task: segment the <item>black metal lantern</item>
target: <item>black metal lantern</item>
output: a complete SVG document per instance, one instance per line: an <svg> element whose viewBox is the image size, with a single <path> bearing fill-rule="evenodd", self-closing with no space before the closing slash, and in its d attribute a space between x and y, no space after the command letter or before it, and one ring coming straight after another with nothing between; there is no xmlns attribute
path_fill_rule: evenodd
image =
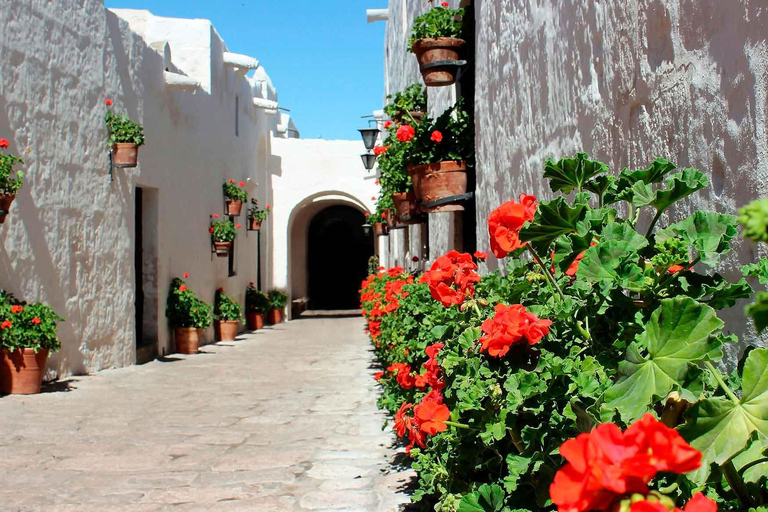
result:
<svg viewBox="0 0 768 512"><path fill-rule="evenodd" d="M366 149L371 151L374 147L379 133L380 132L378 128L367 128L363 129L359 129Z"/></svg>
<svg viewBox="0 0 768 512"><path fill-rule="evenodd" d="M363 154L362 153L361 158L365 167L369 171L373 169L376 161L376 155L372 153L368 152L370 153Z"/></svg>
<svg viewBox="0 0 768 512"><path fill-rule="evenodd" d="M366 223L362 225L363 231L365 236L370 236L372 230L372 226L369 224Z"/></svg>

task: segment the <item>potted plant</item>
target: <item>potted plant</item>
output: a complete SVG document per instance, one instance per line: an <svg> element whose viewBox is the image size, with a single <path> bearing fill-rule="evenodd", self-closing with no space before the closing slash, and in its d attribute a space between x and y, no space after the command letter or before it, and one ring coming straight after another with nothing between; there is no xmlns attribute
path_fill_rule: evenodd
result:
<svg viewBox="0 0 768 512"><path fill-rule="evenodd" d="M4 139L0 139L0 225L4 222L16 194L23 184L24 172L14 170L15 166L24 163L20 157L5 152L9 146L8 140Z"/></svg>
<svg viewBox="0 0 768 512"><path fill-rule="evenodd" d="M279 290L273 289L268 294L268 298L271 303L271 308L268 313L268 323L273 325L281 323L284 318L284 309L286 305L288 297L286 294Z"/></svg>
<svg viewBox="0 0 768 512"><path fill-rule="evenodd" d="M263 292L257 289L251 281L246 289L245 300L247 328L251 330L257 330L262 328L264 324L264 315L268 313L273 306L267 295Z"/></svg>
<svg viewBox="0 0 768 512"><path fill-rule="evenodd" d="M368 221L369 225L373 226L374 236L385 236L387 233L387 222L385 218L377 210L377 212L368 216Z"/></svg>
<svg viewBox="0 0 768 512"><path fill-rule="evenodd" d="M218 214L213 214L209 230L215 253L219 257L228 257L231 250L234 239L236 238L237 230L241 228L241 224L235 224L229 220L218 221L213 219L218 218Z"/></svg>
<svg viewBox="0 0 768 512"><path fill-rule="evenodd" d="M378 149L378 155L380 194L378 205L380 209L394 210L392 225L415 224L421 222L418 201L413 189L412 179L406 169L405 157L410 142L398 140L398 131L390 129L382 145ZM400 138L404 138L400 132Z"/></svg>
<svg viewBox="0 0 768 512"><path fill-rule="evenodd" d="M224 288L219 288L216 293L214 308L214 331L216 341L234 341L238 331L238 327L242 317L242 308L235 299L224 294Z"/></svg>
<svg viewBox="0 0 768 512"><path fill-rule="evenodd" d="M2 345L2 354L0 354L0 391L5 394L39 394L44 375L49 352L60 350L60 343L57 337L57 323L64 320L47 305L40 303L29 304L16 300L11 293L0 292L0 341Z"/></svg>
<svg viewBox="0 0 768 512"><path fill-rule="evenodd" d="M408 132L407 145L404 157L416 197L421 202L420 210L425 213L460 211L464 209L462 202L467 199L467 167L471 164L474 153L474 137L471 119L462 106L462 100L435 120L427 119Z"/></svg>
<svg viewBox="0 0 768 512"><path fill-rule="evenodd" d="M232 216L239 216L241 213L243 202L248 199L248 195L244 188L245 183L241 181L237 183L234 179L230 179L223 183L223 191L225 196L226 202L227 215Z"/></svg>
<svg viewBox="0 0 768 512"><path fill-rule="evenodd" d="M427 109L427 99L426 90L421 84L417 83L409 86L404 90L393 95L388 95L386 99L391 101L384 107L384 111L394 122L399 124L403 122L412 123L418 123L426 113ZM384 127L389 129L390 125Z"/></svg>
<svg viewBox="0 0 768 512"><path fill-rule="evenodd" d="M269 204L266 205L265 209L259 209L257 198L251 198L251 206L248 210L248 220L249 222L248 229L252 231L259 231L263 222L269 214L271 210Z"/></svg>
<svg viewBox="0 0 768 512"><path fill-rule="evenodd" d="M143 131L143 127L138 124L131 121L127 115L119 115L115 114L108 108L112 106L112 101L107 98L106 103L108 109L105 118L106 123L109 134L109 145L112 149L112 163L117 167L121 167L128 168L137 166L138 152L138 148L145 143L145 137Z"/></svg>
<svg viewBox="0 0 768 512"><path fill-rule="evenodd" d="M409 50L415 54L420 65L422 76L427 86L446 86L455 83L458 66L454 64L433 65L433 63L444 63L459 60L460 52L465 45L465 41L461 38L463 9L448 9L448 2L442 2L441 6L436 6L415 19L409 43Z"/></svg>
<svg viewBox="0 0 768 512"><path fill-rule="evenodd" d="M197 298L194 292L188 289L183 279L175 277L171 282L167 300L166 314L170 328L174 330L174 336L177 352L184 354L197 354L199 349L202 330L210 326L211 322L211 306ZM184 273L185 279L189 275Z"/></svg>

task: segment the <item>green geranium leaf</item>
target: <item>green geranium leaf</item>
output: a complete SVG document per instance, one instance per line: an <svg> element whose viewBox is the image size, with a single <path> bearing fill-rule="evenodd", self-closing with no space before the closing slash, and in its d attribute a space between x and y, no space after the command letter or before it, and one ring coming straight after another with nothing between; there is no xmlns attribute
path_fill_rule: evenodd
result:
<svg viewBox="0 0 768 512"><path fill-rule="evenodd" d="M746 483L756 483L765 478L768 478L768 452L760 442L756 435L753 434L753 438L749 447L734 457L733 461L735 468L741 472L743 468L748 467L743 472L743 478Z"/></svg>
<svg viewBox="0 0 768 512"><path fill-rule="evenodd" d="M508 493L509 492L514 492L519 486L519 480L528 472L532 459L528 457L525 457L511 453L508 454L506 459L509 475L504 478L504 485Z"/></svg>
<svg viewBox="0 0 768 512"><path fill-rule="evenodd" d="M559 197L554 200L541 203L538 207L534 221L520 230L520 240L529 242L540 253L548 248L551 243L559 237L566 234L576 232L578 222L582 220L588 207L582 204L570 206L563 197Z"/></svg>
<svg viewBox="0 0 768 512"><path fill-rule="evenodd" d="M651 205L656 199L656 194L651 185L641 181L633 184L630 188L631 201L636 207ZM625 197L628 197L625 193Z"/></svg>
<svg viewBox="0 0 768 512"><path fill-rule="evenodd" d="M608 194L615 195L616 189L616 181L613 175L600 175L584 184L583 188L591 192L595 193L598 197L603 198ZM606 204L604 199L602 204Z"/></svg>
<svg viewBox="0 0 768 512"><path fill-rule="evenodd" d="M753 276L758 277L760 284L768 284L768 258L762 258L752 264L743 265L741 269L743 275L748 276Z"/></svg>
<svg viewBox="0 0 768 512"><path fill-rule="evenodd" d="M717 397L698 402L686 415L688 422L680 429L680 433L695 448L703 453L703 464L706 468L713 463L722 464L746 448L751 439L755 436L760 446L764 447L768 446L768 349L755 349L750 353L745 362L743 372L742 397L740 401Z"/></svg>
<svg viewBox="0 0 768 512"><path fill-rule="evenodd" d="M684 169L681 173L677 173L670 175L666 182L666 188L655 191L655 198L651 205L655 207L658 212L663 211L674 203L703 188L709 185L709 181L706 175L695 169Z"/></svg>
<svg viewBox="0 0 768 512"><path fill-rule="evenodd" d="M587 153L577 153L575 158L563 158L556 162L552 158L545 160L544 177L550 179L550 187L553 192L561 191L567 194L575 189L581 191L587 181L596 176L603 173L607 173L609 169L607 165L600 162L589 160Z"/></svg>
<svg viewBox="0 0 768 512"><path fill-rule="evenodd" d="M736 218L730 215L721 214L714 212L697 212L680 222L671 225L656 233L656 241L660 242L672 237L679 236L691 247L696 250L702 262L712 267L716 266L719 262L721 255L730 251L730 240L737 235Z"/></svg>
<svg viewBox="0 0 768 512"><path fill-rule="evenodd" d="M643 182L648 184L659 183L663 180L666 175L677 168L674 164L663 158L657 158L647 169L632 171L625 169L620 174L620 183L625 186L639 182Z"/></svg>
<svg viewBox="0 0 768 512"><path fill-rule="evenodd" d="M755 324L756 329L760 334L768 325L768 292L758 292L755 297L755 302L752 304L747 306L745 311L748 316L752 317Z"/></svg>
<svg viewBox="0 0 768 512"><path fill-rule="evenodd" d="M458 512L500 512L504 506L504 499L505 495L503 489L497 485L493 485L483 484L478 490L463 497L459 505Z"/></svg>
<svg viewBox="0 0 768 512"><path fill-rule="evenodd" d="M638 290L644 286L644 279L641 268L636 264L639 258L636 247L640 241L631 241L609 239L589 248L585 253L577 271L577 276L594 283L599 283L606 288L617 284L627 289ZM640 237L646 243L645 238Z"/></svg>
<svg viewBox="0 0 768 512"><path fill-rule="evenodd" d="M638 251L648 245L647 239L641 235L628 223L610 222L603 229L601 233L603 240L608 240L625 241L629 243L629 246Z"/></svg>
<svg viewBox="0 0 768 512"><path fill-rule="evenodd" d="M712 308L687 297L662 300L660 307L653 312L645 330L628 349L627 360L619 365L619 372L622 376L604 395L603 413L604 419L609 419L617 409L623 420L629 422L638 418L653 405L656 399L666 397L673 388L680 388L689 370L689 364L721 357L720 341L715 335L724 325ZM648 352L646 356L641 355L641 348Z"/></svg>
<svg viewBox="0 0 768 512"><path fill-rule="evenodd" d="M737 300L742 299L747 299L752 295L753 290L743 277L738 283L726 283L725 286L710 289L706 284L702 289L709 297L704 300L707 304L716 309L722 309L734 306Z"/></svg>

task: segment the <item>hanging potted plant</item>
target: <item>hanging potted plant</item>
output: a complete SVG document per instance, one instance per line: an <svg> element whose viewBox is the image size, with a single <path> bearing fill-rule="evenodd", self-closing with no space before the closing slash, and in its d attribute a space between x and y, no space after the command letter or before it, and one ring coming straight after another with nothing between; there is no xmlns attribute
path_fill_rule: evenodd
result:
<svg viewBox="0 0 768 512"><path fill-rule="evenodd" d="M194 292L188 289L183 278L174 278L171 282L167 300L166 315L170 328L174 330L174 336L177 352L183 354L197 354L199 349L202 331L211 325L211 306L197 298ZM188 278L189 274L185 273L183 277Z"/></svg>
<svg viewBox="0 0 768 512"><path fill-rule="evenodd" d="M415 54L420 65L422 76L427 86L447 86L455 83L460 53L466 43L461 37L463 9L449 9L447 1L440 4L415 19L409 42L409 50Z"/></svg>
<svg viewBox="0 0 768 512"><path fill-rule="evenodd" d="M214 332L216 341L234 341L237 335L239 324L242 318L242 308L235 299L224 294L224 288L219 288L216 293L214 308Z"/></svg>
<svg viewBox="0 0 768 512"><path fill-rule="evenodd" d="M257 330L262 328L264 324L264 315L268 313L272 307L271 302L266 294L256 288L251 281L246 289L245 300L247 326L249 330Z"/></svg>
<svg viewBox="0 0 768 512"><path fill-rule="evenodd" d="M24 163L20 157L5 152L9 146L8 140L4 139L0 139L0 224L3 224L18 191L22 188L24 175L22 171L14 170L15 166Z"/></svg>
<svg viewBox="0 0 768 512"><path fill-rule="evenodd" d="M127 115L119 115L115 114L109 109L112 105L112 101L107 98L106 103L108 110L105 119L109 135L109 145L112 149L112 164L117 167L130 168L137 166L138 152L138 148L145 143L145 138L142 126L130 120Z"/></svg>
<svg viewBox="0 0 768 512"><path fill-rule="evenodd" d="M416 224L422 222L417 198L414 192L411 178L406 169L405 155L409 142L401 142L397 137L397 132L390 131L381 146L374 149L378 150L379 180L380 188L379 208L386 209L387 212L393 211L393 215L386 217L395 225Z"/></svg>
<svg viewBox="0 0 768 512"><path fill-rule="evenodd" d="M368 216L368 222L373 228L374 236L380 237L381 236L385 236L387 233L387 222L385 218L377 210L377 212Z"/></svg>
<svg viewBox="0 0 768 512"><path fill-rule="evenodd" d="M4 394L39 394L44 375L49 352L60 350L60 343L57 337L57 323L64 320L48 306L41 303L29 304L16 300L11 293L0 292L0 341L3 345L0 363L0 390Z"/></svg>
<svg viewBox="0 0 768 512"><path fill-rule="evenodd" d="M216 255L223 258L228 257L232 247L234 239L236 238L237 230L241 228L241 224L235 224L229 220L217 221L218 214L212 214L209 231L211 235L211 239Z"/></svg>
<svg viewBox="0 0 768 512"><path fill-rule="evenodd" d="M386 99L391 101L384 108L385 114L396 123L400 124L404 122L408 124L414 123L418 123L426 113L427 109L427 99L426 90L421 84L417 83L409 86L404 90L393 95L388 95ZM389 129L392 125L391 122L388 126L385 122L385 129Z"/></svg>
<svg viewBox="0 0 768 512"><path fill-rule="evenodd" d="M274 325L281 323L284 319L284 310L287 303L288 296L280 290L273 289L268 294L268 298L271 303L271 307L268 313L268 323Z"/></svg>
<svg viewBox="0 0 768 512"><path fill-rule="evenodd" d="M225 196L227 215L232 216L238 216L241 214L243 203L248 199L248 195L244 188L245 183L241 181L236 183L235 179L231 179L223 183L223 191Z"/></svg>
<svg viewBox="0 0 768 512"><path fill-rule="evenodd" d="M270 213L270 204L266 205L265 209L259 209L257 198L251 198L251 206L248 210L248 229L251 231L260 231L262 223Z"/></svg>
<svg viewBox="0 0 768 512"><path fill-rule="evenodd" d="M470 117L462 108L462 100L455 105L434 121L427 119L415 128L408 126L409 130L401 137L408 142L404 157L417 199L421 201L420 208L423 213L458 211L464 210L463 201L467 200L467 167L471 164L474 153L474 144L473 129ZM405 124L398 131L406 128Z"/></svg>

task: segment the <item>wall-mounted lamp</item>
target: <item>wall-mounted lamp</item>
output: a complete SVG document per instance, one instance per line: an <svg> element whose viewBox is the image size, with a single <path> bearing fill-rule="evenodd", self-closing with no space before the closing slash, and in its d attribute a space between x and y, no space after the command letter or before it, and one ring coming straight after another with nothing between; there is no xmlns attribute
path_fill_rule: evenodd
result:
<svg viewBox="0 0 768 512"><path fill-rule="evenodd" d="M370 171L374 168L376 160L376 155L372 153L368 152L370 153L363 154L362 153L361 158L366 169Z"/></svg>

